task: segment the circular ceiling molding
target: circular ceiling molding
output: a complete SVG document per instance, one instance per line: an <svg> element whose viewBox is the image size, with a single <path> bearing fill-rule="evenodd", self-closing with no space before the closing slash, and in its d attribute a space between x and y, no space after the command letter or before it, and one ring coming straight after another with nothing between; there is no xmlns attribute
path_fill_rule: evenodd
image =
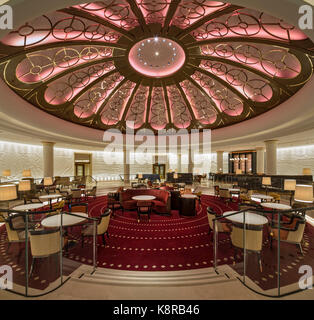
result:
<svg viewBox="0 0 314 320"><path fill-rule="evenodd" d="M185 55L184 51L180 45L174 41L166 38L155 36L155 37L142 40L137 43L130 49L128 57L130 64L135 70L143 75L153 78L158 78L169 77L179 70L184 65L185 59Z"/></svg>
<svg viewBox="0 0 314 320"><path fill-rule="evenodd" d="M261 12L221 2L204 0L158 1L113 0L109 3L100 1L74 6L44 15L19 27L2 39L0 46L0 75L8 86L31 104L57 117L90 127L100 129L117 128L124 131L128 126L136 130L147 128L157 130L173 128L197 129L202 128L215 129L231 125L257 116L279 105L295 94L312 77L313 69L314 45L303 32L281 20Z"/></svg>

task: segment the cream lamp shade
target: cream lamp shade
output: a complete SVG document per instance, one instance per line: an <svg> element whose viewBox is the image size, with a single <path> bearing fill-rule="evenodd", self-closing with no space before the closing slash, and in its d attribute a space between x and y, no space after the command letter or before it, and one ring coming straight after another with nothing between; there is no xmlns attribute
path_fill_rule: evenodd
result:
<svg viewBox="0 0 314 320"><path fill-rule="evenodd" d="M143 174L138 174L138 178L141 179L143 178Z"/></svg>
<svg viewBox="0 0 314 320"><path fill-rule="evenodd" d="M8 201L13 200L17 198L17 193L16 186L14 185L3 185L1 186L0 187L0 201Z"/></svg>
<svg viewBox="0 0 314 320"><path fill-rule="evenodd" d="M173 177L174 179L178 179L178 174L176 173L174 173Z"/></svg>
<svg viewBox="0 0 314 320"><path fill-rule="evenodd" d="M296 188L296 180L292 179L285 179L284 182L284 190L290 191L294 191Z"/></svg>
<svg viewBox="0 0 314 320"><path fill-rule="evenodd" d="M262 180L262 185L271 185L271 177L263 177Z"/></svg>
<svg viewBox="0 0 314 320"><path fill-rule="evenodd" d="M29 169L25 170L23 170L23 174L22 172L23 177L31 177L31 170Z"/></svg>
<svg viewBox="0 0 314 320"><path fill-rule="evenodd" d="M313 198L313 186L311 185L296 185L295 193L294 198L295 201L310 203L312 203L314 199Z"/></svg>
<svg viewBox="0 0 314 320"><path fill-rule="evenodd" d="M242 174L242 170L240 169L236 169L236 174Z"/></svg>
<svg viewBox="0 0 314 320"><path fill-rule="evenodd" d="M11 176L11 170L7 169L8 170L4 170L2 173L2 176L9 177L7 176Z"/></svg>
<svg viewBox="0 0 314 320"><path fill-rule="evenodd" d="M53 182L52 177L45 177L44 180L44 186L49 186L53 184Z"/></svg>
<svg viewBox="0 0 314 320"><path fill-rule="evenodd" d="M312 175L312 172L310 168L303 168L302 173L304 175Z"/></svg>
<svg viewBox="0 0 314 320"><path fill-rule="evenodd" d="M29 180L21 180L20 182L19 180L18 191L30 191L31 189L31 181Z"/></svg>

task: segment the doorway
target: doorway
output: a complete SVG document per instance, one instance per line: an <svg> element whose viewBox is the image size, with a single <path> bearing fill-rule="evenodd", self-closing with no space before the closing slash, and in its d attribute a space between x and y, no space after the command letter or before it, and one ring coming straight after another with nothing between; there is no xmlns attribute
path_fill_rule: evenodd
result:
<svg viewBox="0 0 314 320"><path fill-rule="evenodd" d="M165 164L153 164L153 174L159 174L160 178L161 179L165 179L165 171L166 167Z"/></svg>
<svg viewBox="0 0 314 320"><path fill-rule="evenodd" d="M75 153L75 176L80 177L84 177L92 175L91 168L91 154L85 154Z"/></svg>

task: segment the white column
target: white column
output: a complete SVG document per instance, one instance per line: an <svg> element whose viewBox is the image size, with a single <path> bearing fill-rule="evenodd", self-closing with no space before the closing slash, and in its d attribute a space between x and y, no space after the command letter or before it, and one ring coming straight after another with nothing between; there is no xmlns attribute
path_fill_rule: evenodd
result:
<svg viewBox="0 0 314 320"><path fill-rule="evenodd" d="M42 142L43 148L43 176L46 177L53 177L54 175L54 142Z"/></svg>
<svg viewBox="0 0 314 320"><path fill-rule="evenodd" d="M182 172L182 158L181 153L178 153L177 156L177 170L179 173Z"/></svg>
<svg viewBox="0 0 314 320"><path fill-rule="evenodd" d="M126 147L126 142L124 137L123 150L123 164L124 182L125 184L129 184L130 182L130 152Z"/></svg>
<svg viewBox="0 0 314 320"><path fill-rule="evenodd" d="M266 146L266 174L271 175L276 175L277 173L277 146L278 140L266 140L268 141L264 141Z"/></svg>
<svg viewBox="0 0 314 320"><path fill-rule="evenodd" d="M194 163L192 158L192 154L191 139L191 134L189 134L189 140L188 161L188 173L193 173L194 165Z"/></svg>
<svg viewBox="0 0 314 320"><path fill-rule="evenodd" d="M265 172L264 163L264 151L265 151L264 147L257 147L256 150L257 151L256 154L256 170L257 174L261 174Z"/></svg>
<svg viewBox="0 0 314 320"><path fill-rule="evenodd" d="M223 173L223 151L216 151L217 155L217 172L222 173Z"/></svg>

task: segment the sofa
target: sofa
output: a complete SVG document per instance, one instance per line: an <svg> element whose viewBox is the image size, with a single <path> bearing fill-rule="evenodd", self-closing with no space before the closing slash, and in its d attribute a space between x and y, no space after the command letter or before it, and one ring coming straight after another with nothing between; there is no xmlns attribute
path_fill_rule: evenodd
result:
<svg viewBox="0 0 314 320"><path fill-rule="evenodd" d="M153 209L156 213L165 214L170 214L171 210L171 197L169 192L165 190L151 189L128 189L120 193L120 201L122 205L125 210L132 210L137 208L137 200L133 200L132 197L140 195L151 195L156 197L153 201Z"/></svg>

